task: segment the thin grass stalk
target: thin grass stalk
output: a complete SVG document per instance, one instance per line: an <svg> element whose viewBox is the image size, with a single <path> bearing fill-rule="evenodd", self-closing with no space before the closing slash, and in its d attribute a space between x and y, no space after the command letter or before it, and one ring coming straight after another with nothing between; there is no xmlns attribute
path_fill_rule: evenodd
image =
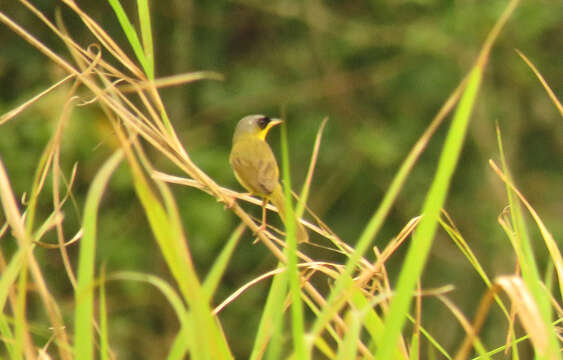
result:
<svg viewBox="0 0 563 360"><path fill-rule="evenodd" d="M497 174L512 190L518 197L526 207L536 223L541 233L554 264L556 270L560 292L561 300L563 302L563 259L560 251L552 235L543 222L537 213L523 195L510 180L498 167L491 159L489 164Z"/></svg>
<svg viewBox="0 0 563 360"><path fill-rule="evenodd" d="M27 296L29 283L28 282L28 271L27 264L24 263L19 272L17 287L17 296L16 305L14 309L14 328L15 340L14 344L16 355L19 359L25 354L26 359L36 359L35 347L29 335L28 322L26 314Z"/></svg>
<svg viewBox="0 0 563 360"><path fill-rule="evenodd" d="M53 329L57 346L61 359L66 360L70 360L70 354L67 336L64 327L60 310L49 291L47 287L40 268L33 254L33 250L34 246L30 235L26 230L23 218L20 214L5 168L0 159L0 197L6 218L12 230L12 234L17 240L19 248L22 250L26 258L25 262L29 269L41 300L45 308Z"/></svg>
<svg viewBox="0 0 563 360"><path fill-rule="evenodd" d="M546 91L548 95L558 110L561 116L563 117L563 106L547 82L543 77L539 71L531 61L519 50L515 49L517 53L534 73Z"/></svg>
<svg viewBox="0 0 563 360"><path fill-rule="evenodd" d="M505 184L511 211L510 212L512 223L514 227L514 239L512 243L517 256L518 262L522 270L522 277L538 308L542 319L543 327L541 331L547 338L547 343L545 347L541 347L534 349L537 356L541 359L561 359L561 354L559 350L558 341L555 335L556 331L551 324L552 310L549 297L545 290L541 285L541 279L535 258L531 242L518 198L510 185L512 182L504 154L500 131L497 127L497 139L499 147L503 169L503 172L508 180Z"/></svg>

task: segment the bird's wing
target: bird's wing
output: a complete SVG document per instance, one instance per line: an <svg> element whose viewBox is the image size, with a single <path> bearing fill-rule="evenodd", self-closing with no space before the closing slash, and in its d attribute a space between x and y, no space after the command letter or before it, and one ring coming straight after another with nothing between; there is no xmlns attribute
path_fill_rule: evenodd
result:
<svg viewBox="0 0 563 360"><path fill-rule="evenodd" d="M279 172L276 160L269 146L266 142L259 139L250 139L238 142L233 147L230 158L231 164L239 181L250 192L258 195L267 196L273 192L278 182Z"/></svg>

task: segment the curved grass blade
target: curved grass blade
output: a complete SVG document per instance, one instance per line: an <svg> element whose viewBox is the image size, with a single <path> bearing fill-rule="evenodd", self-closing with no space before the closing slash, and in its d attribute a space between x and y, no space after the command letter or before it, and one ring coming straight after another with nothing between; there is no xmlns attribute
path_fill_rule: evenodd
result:
<svg viewBox="0 0 563 360"><path fill-rule="evenodd" d="M94 179L88 193L86 200L83 223L84 233L83 237L80 243L77 282L77 286L75 296L76 303L75 314L75 335L74 354L76 359L92 360L94 353L94 338L92 322L93 313L94 291L94 276L95 248L97 232L97 220L99 205L106 186L111 176L123 158L123 152L119 150L114 153L106 162L102 167Z"/></svg>

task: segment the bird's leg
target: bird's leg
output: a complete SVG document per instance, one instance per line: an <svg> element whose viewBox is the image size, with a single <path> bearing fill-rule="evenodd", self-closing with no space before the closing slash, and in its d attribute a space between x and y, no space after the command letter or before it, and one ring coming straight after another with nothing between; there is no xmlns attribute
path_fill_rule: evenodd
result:
<svg viewBox="0 0 563 360"><path fill-rule="evenodd" d="M262 221L261 225L258 229L258 231L262 231L266 230L267 226L266 220L267 214L267 208L268 200L267 198L263 198L262 205Z"/></svg>
<svg viewBox="0 0 563 360"><path fill-rule="evenodd" d="M266 215L267 211L266 206L267 208L268 201L265 197L262 202L262 222L261 224L257 229L255 233L256 234L265 230L266 230L267 226L266 221ZM258 236L253 243L254 244L256 244L259 240Z"/></svg>

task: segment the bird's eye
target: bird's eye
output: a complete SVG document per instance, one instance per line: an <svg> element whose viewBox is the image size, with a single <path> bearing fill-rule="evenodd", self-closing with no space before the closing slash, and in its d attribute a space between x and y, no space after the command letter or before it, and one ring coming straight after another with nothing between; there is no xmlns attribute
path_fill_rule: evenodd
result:
<svg viewBox="0 0 563 360"><path fill-rule="evenodd" d="M260 118L259 118L257 123L260 128L261 129L265 129L268 124L271 120L269 117L262 117Z"/></svg>

